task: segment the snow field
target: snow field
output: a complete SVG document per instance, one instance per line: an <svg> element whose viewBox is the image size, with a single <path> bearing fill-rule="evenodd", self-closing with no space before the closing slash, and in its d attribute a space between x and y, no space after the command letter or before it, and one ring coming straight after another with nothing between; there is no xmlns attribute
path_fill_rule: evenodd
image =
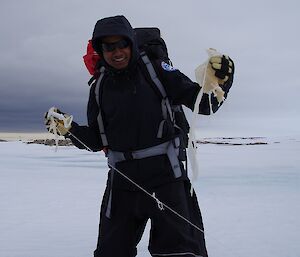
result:
<svg viewBox="0 0 300 257"><path fill-rule="evenodd" d="M246 257L258 256L269 257L273 256L300 257L300 247L298 243L300 236L300 223L298 218L300 211L300 161L298 156L300 148L300 137L264 138L268 145L243 145L239 146L206 144L199 146L200 177L194 186L197 194L204 221L209 257L225 256ZM59 147L58 152L52 147L41 145L30 145L20 142L2 142L0 148L0 257L73 257L92 256L97 240L100 204L105 186L107 169L106 160L102 153L92 153L71 147ZM148 229L139 245L138 257L150 257L147 251Z"/></svg>

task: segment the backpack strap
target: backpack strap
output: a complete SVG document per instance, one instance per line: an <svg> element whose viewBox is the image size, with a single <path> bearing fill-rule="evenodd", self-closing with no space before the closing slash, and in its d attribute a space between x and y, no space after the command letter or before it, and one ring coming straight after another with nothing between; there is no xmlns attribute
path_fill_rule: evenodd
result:
<svg viewBox="0 0 300 257"><path fill-rule="evenodd" d="M95 97L99 108L99 112L97 118L100 134L103 145L104 146L108 146L108 141L105 132L104 125L101 108L100 101L100 85L103 78L104 77L105 67L102 66L100 69L100 75L97 81L95 88Z"/></svg>
<svg viewBox="0 0 300 257"><path fill-rule="evenodd" d="M169 116L173 124L175 122L173 112L168 98L164 87L159 79L155 70L149 58L145 52L143 51L141 54L142 61L143 61L145 65L152 80L156 86L160 93L162 97L161 108L162 106L162 114L164 119L160 123L157 135L158 138L162 138L163 128L165 123Z"/></svg>

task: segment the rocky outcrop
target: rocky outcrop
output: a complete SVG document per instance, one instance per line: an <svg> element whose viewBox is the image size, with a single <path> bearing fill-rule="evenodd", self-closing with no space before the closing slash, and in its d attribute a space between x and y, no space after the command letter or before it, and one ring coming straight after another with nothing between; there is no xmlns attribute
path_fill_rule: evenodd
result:
<svg viewBox="0 0 300 257"><path fill-rule="evenodd" d="M36 139L36 140L25 142L28 144L41 144L50 146L54 146L56 144L54 139ZM73 144L70 139L61 139L59 140L58 141L58 145L61 146L72 146Z"/></svg>

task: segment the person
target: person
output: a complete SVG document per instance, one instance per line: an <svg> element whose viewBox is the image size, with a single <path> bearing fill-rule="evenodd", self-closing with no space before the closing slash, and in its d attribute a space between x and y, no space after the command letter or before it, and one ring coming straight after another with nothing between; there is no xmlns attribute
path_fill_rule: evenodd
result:
<svg viewBox="0 0 300 257"><path fill-rule="evenodd" d="M88 126L82 126L73 121L69 127L60 129L60 121L56 120L59 133L70 138L78 148L84 148L82 142L93 151L100 151L104 149L108 156L109 170L107 184L101 206L99 233L97 247L94 253L94 257L132 257L137 255L137 245L142 237L147 221L151 221L150 237L148 250L152 256L168 256L175 257L208 256L206 247L201 214L195 193L190 193L191 185L182 160L179 161L179 174L175 169L168 151L135 158L136 153L146 152L150 149L155 152L161 146L171 146L171 151L177 135L170 121L163 130L161 138L157 136L158 130L162 123L163 117L161 104L163 100L158 95L143 61L137 43L135 31L124 16L120 15L101 19L96 24L93 32L92 43L95 50L101 57L99 67L105 67L101 80L101 92L95 92L96 82L91 87L87 110ZM166 91L169 100L175 104L181 104L193 110L200 87L198 83L192 81L185 75L161 59L153 59L151 62ZM234 66L232 60L224 55L212 58L210 64L214 69L226 98L233 80ZM213 95L204 94L199 109L201 114L211 114L211 109L209 103L213 103L212 111L216 112L220 105L216 102ZM165 203L200 229L195 228L158 203ZM116 171L120 171L137 184L152 194L162 202L156 201ZM106 132L103 139L103 129L99 121L99 112ZM47 117L45 122L49 124ZM121 154L122 158L116 158Z"/></svg>

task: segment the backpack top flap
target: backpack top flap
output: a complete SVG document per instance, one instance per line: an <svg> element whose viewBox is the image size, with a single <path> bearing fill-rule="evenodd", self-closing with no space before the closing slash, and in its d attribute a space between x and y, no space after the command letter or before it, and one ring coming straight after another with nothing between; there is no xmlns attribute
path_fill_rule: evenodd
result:
<svg viewBox="0 0 300 257"><path fill-rule="evenodd" d="M161 59L165 61L169 61L168 52L167 47L165 42L161 37L160 31L158 28L154 27L148 27L144 28L136 28L134 29L138 46L141 51L145 51L148 56L152 59Z"/></svg>

